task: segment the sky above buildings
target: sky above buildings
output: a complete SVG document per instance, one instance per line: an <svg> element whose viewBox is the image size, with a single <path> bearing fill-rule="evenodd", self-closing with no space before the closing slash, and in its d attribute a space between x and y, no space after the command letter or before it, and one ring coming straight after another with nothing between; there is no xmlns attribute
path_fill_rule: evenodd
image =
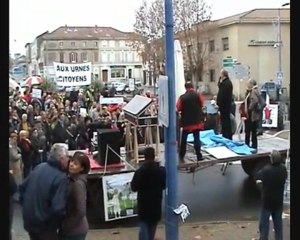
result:
<svg viewBox="0 0 300 240"><path fill-rule="evenodd" d="M25 43L34 41L35 37L48 30L50 32L61 26L67 25L72 26L110 26L123 31L132 31L135 18L135 11L141 4L143 0L52 0L10 0L9 4L10 50L12 54L17 53L25 54ZM289 2L289 0L206 0L207 3L212 5L213 19L217 19L229 16L257 8L279 8L283 4ZM150 3L154 0L146 0Z"/></svg>

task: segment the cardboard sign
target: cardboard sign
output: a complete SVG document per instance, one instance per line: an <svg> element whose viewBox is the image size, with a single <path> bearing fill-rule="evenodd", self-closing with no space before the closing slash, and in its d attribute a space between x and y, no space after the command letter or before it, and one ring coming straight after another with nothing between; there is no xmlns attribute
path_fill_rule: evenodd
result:
<svg viewBox="0 0 300 240"><path fill-rule="evenodd" d="M91 83L91 79L92 67L91 62L86 63L70 64L60 63L54 62L54 67L56 79L56 82L58 86L68 86L66 87L75 86L79 86L90 85Z"/></svg>
<svg viewBox="0 0 300 240"><path fill-rule="evenodd" d="M36 98L41 99L42 97L42 90L41 89L33 88L32 91L31 96L32 94L32 98Z"/></svg>

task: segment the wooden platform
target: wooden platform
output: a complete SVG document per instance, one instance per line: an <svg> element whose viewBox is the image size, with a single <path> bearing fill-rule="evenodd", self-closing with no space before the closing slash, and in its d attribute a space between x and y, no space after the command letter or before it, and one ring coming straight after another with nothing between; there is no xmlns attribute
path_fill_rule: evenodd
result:
<svg viewBox="0 0 300 240"><path fill-rule="evenodd" d="M206 151L204 147L202 147L202 154L205 160L198 162L194 153L193 144L188 143L187 152L185 162L178 165L178 170L186 170L193 171L198 170L212 166L219 163L227 163L237 161L244 161L262 158L269 156L273 149L277 150L283 154L285 154L290 147L290 143L289 140L279 137L267 134L258 137L258 149L257 153L249 155L240 155L233 157L221 159L217 159ZM237 136L234 136L234 140L237 140ZM241 139L244 139L244 136L241 136Z"/></svg>

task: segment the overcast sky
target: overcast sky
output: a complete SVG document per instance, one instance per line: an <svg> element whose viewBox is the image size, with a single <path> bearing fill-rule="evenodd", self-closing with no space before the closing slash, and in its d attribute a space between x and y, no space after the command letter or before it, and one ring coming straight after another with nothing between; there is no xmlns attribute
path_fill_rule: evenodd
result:
<svg viewBox="0 0 300 240"><path fill-rule="evenodd" d="M123 31L132 31L135 18L135 10L141 5L142 0L62 0L9 0L10 11L9 15L10 33L10 50L13 55L16 52L24 54L26 49L24 47L27 42L31 42L40 34L48 30L50 32L61 26L67 25L80 26L110 26ZM277 8L290 0L206 0L208 4L212 4L213 18L214 20L257 8ZM146 0L150 2L154 0Z"/></svg>

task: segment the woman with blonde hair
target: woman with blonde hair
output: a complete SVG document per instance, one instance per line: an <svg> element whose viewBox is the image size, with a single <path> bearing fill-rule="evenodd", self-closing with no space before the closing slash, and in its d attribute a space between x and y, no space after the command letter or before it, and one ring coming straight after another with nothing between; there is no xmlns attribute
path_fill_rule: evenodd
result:
<svg viewBox="0 0 300 240"><path fill-rule="evenodd" d="M21 121L19 126L19 130L25 130L29 132L31 129L31 127L28 119L28 115L25 113L23 113L21 117Z"/></svg>

